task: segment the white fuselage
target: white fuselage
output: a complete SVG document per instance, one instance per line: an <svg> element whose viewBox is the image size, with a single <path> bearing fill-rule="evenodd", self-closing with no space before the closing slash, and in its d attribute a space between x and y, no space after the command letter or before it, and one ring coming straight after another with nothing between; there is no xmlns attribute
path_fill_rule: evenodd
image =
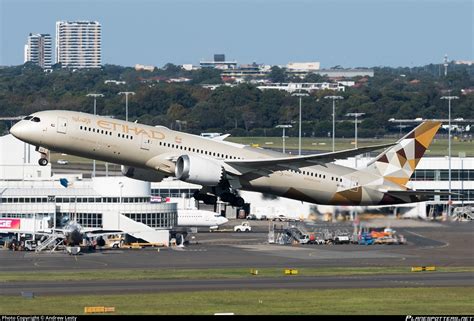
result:
<svg viewBox="0 0 474 321"><path fill-rule="evenodd" d="M182 155L193 155L206 160L210 163L226 166L226 162L249 159L258 160L286 157L289 155L232 143L215 140L172 130L161 126L156 127L78 112L57 110L38 112L32 115L40 121L22 120L10 129L13 135L28 143L60 152L144 169L165 176L175 176L176 159ZM257 175L249 173L237 177L241 189L266 193L319 204L352 205L352 202L341 199L334 200L333 196L338 192L350 188L356 189L366 181L375 179L366 173L362 174L358 170L330 163L322 165L316 165L301 167L297 170L280 170ZM363 194L359 205L375 205L372 200L376 197Z"/></svg>
<svg viewBox="0 0 474 321"><path fill-rule="evenodd" d="M178 227L217 227L228 222L228 219L216 213L208 211L193 209L178 209Z"/></svg>

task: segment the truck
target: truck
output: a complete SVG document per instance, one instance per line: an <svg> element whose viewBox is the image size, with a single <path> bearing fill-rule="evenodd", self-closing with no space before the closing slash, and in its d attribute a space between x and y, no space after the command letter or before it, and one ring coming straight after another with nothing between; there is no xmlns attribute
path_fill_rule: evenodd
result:
<svg viewBox="0 0 474 321"><path fill-rule="evenodd" d="M242 224L234 226L234 232L249 232L251 231L251 227L249 223L247 222L243 222Z"/></svg>
<svg viewBox="0 0 474 321"><path fill-rule="evenodd" d="M371 234L369 233L361 233L359 237L358 244L363 245L370 245L374 244L374 240Z"/></svg>
<svg viewBox="0 0 474 321"><path fill-rule="evenodd" d="M310 244L310 236L307 234L302 234L300 238L298 240L300 244Z"/></svg>
<svg viewBox="0 0 474 321"><path fill-rule="evenodd" d="M341 233L337 235L336 236L334 239L334 243L337 244L342 244L346 243L349 244L350 242L350 237L348 233Z"/></svg>

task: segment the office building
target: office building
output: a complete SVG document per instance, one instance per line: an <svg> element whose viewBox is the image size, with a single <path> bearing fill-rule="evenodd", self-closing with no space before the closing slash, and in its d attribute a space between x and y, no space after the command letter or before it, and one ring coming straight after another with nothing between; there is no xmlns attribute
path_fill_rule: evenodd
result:
<svg viewBox="0 0 474 321"><path fill-rule="evenodd" d="M44 69L50 69L52 61L51 34L34 34L30 33L27 40L27 44L25 45L24 60L25 63L30 61L38 65Z"/></svg>
<svg viewBox="0 0 474 321"><path fill-rule="evenodd" d="M223 54L216 54L215 53L213 61L205 60L200 61L200 67L203 68L212 68L224 70L237 68L237 61L226 61L225 59L225 55Z"/></svg>
<svg viewBox="0 0 474 321"><path fill-rule="evenodd" d="M71 68L75 69L84 68L101 68L101 26L99 22L93 21L58 21L56 24L56 63L61 63L63 68Z"/></svg>

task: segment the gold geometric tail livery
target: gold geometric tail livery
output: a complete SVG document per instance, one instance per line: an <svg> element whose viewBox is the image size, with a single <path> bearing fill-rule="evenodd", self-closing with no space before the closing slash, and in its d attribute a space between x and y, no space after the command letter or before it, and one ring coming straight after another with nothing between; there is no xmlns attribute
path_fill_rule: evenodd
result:
<svg viewBox="0 0 474 321"><path fill-rule="evenodd" d="M436 133L441 126L441 122L427 121L418 126L397 142L397 144L375 158L368 166L366 171L375 173L396 184L404 186L408 182L420 160L431 143Z"/></svg>

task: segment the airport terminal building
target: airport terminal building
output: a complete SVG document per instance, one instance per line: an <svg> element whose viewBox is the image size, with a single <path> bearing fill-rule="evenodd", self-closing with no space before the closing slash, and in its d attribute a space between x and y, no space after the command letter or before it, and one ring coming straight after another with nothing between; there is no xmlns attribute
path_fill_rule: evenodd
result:
<svg viewBox="0 0 474 321"><path fill-rule="evenodd" d="M51 164L41 168L37 163L40 154L34 151L34 147L19 141L10 135L0 137L0 232L24 233L25 231L40 232L48 232L55 228L61 228L70 221L76 221L86 230L120 230L139 240L169 246L169 230L177 225L177 203L159 202L152 196L150 183L118 176L112 177L96 177L89 180L82 180L76 176L68 177L64 175L60 177L51 176Z"/></svg>

